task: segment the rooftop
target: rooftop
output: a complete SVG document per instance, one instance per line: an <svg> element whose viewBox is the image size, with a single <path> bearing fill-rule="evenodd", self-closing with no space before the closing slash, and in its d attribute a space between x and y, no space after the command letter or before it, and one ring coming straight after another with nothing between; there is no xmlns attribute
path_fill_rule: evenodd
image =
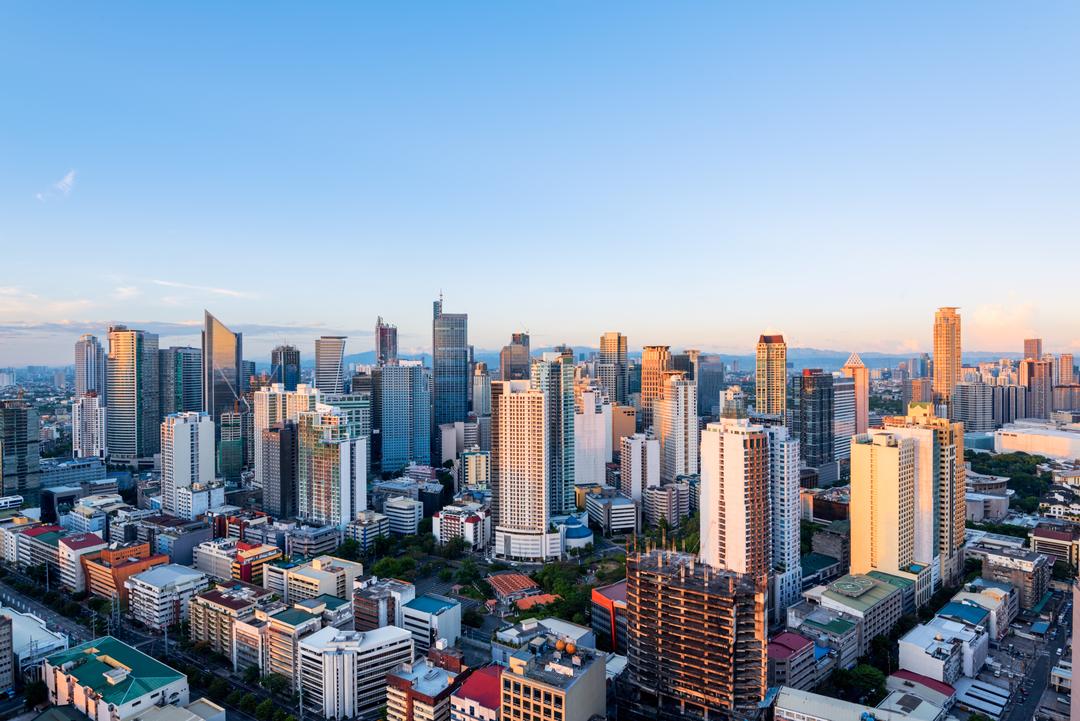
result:
<svg viewBox="0 0 1080 721"><path fill-rule="evenodd" d="M950 685L932 678L904 669L895 672L891 675L914 684L920 684L946 696L953 696L956 690Z"/></svg>
<svg viewBox="0 0 1080 721"><path fill-rule="evenodd" d="M132 576L132 579L153 586L160 588L180 583L192 582L202 578L207 578L205 574L190 567L177 564L165 564Z"/></svg>
<svg viewBox="0 0 1080 721"><path fill-rule="evenodd" d="M459 604L451 599L433 594L425 594L410 601L403 605L407 608L429 614L438 614Z"/></svg>
<svg viewBox="0 0 1080 721"><path fill-rule="evenodd" d="M68 536L61 538L59 542L72 550L81 550L97 546L102 546L106 543L96 533L83 533Z"/></svg>
<svg viewBox="0 0 1080 721"><path fill-rule="evenodd" d="M66 671L76 678L80 685L91 688L100 695L105 703L121 705L153 692L169 684L185 678L183 674L108 635L80 645L48 657L46 661L53 666L73 665Z"/></svg>
<svg viewBox="0 0 1080 721"><path fill-rule="evenodd" d="M627 582L625 578L614 583L604 586L600 586L593 589L592 594L599 595L613 601L626 603L627 594Z"/></svg>
<svg viewBox="0 0 1080 721"><path fill-rule="evenodd" d="M515 605L519 610L526 611L538 606L544 606L555 602L561 599L561 596L554 594L543 593L524 597L515 601Z"/></svg>
<svg viewBox="0 0 1080 721"><path fill-rule="evenodd" d="M839 560L831 556L814 552L812 552L801 557L800 564L804 575L812 575L818 573L831 566L839 564Z"/></svg>
<svg viewBox="0 0 1080 721"><path fill-rule="evenodd" d="M300 608L292 607L283 610L273 615L272 619L277 622L294 627L299 626L313 619L317 619L320 617Z"/></svg>
<svg viewBox="0 0 1080 721"><path fill-rule="evenodd" d="M863 575L846 575L829 584L823 595L834 601L854 609L860 612L865 612L893 594L898 593L899 589L886 581Z"/></svg>
<svg viewBox="0 0 1080 721"><path fill-rule="evenodd" d="M539 586L535 581L525 574L512 572L489 575L486 579L493 589L497 596L507 596L512 594L535 590L539 590Z"/></svg>
<svg viewBox="0 0 1080 721"><path fill-rule="evenodd" d="M500 678L504 668L496 663L476 669L471 673L453 695L459 698L471 700L482 708L499 710L501 702L501 695Z"/></svg>
<svg viewBox="0 0 1080 721"><path fill-rule="evenodd" d="M951 601L942 606L937 615L944 617L954 617L975 625L981 625L986 623L989 616L989 611L973 602Z"/></svg>
<svg viewBox="0 0 1080 721"><path fill-rule="evenodd" d="M21 656L28 651L28 657L35 655L34 648L38 654L65 647L67 642L61 634L49 630L43 621L36 616L29 613L24 613L8 607L0 607L0 614L11 619L12 625L12 648L14 653Z"/></svg>
<svg viewBox="0 0 1080 721"><path fill-rule="evenodd" d="M443 668L434 665L424 659L411 663L403 664L389 674L388 677L396 677L409 683L415 691L433 698L447 690L453 682L456 675Z"/></svg>
<svg viewBox="0 0 1080 721"><path fill-rule="evenodd" d="M551 636L535 638L524 647L514 652L510 658L510 667L503 673L517 673L526 678L562 689L569 689L599 659L592 650L578 648L572 643L567 644Z"/></svg>
<svg viewBox="0 0 1080 721"><path fill-rule="evenodd" d="M811 640L797 633L785 631L770 639L768 645L768 657L773 659L786 660L796 653L803 651L814 644Z"/></svg>

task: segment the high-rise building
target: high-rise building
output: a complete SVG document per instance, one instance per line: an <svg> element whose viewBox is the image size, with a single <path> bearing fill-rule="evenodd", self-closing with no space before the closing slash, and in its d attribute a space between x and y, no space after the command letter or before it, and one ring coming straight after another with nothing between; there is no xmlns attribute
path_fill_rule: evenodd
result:
<svg viewBox="0 0 1080 721"><path fill-rule="evenodd" d="M699 444L700 432L698 426L696 384L687 378L685 371L669 371L664 374L662 395L653 401L654 426L661 451L661 480L667 482L674 481L678 476L698 474Z"/></svg>
<svg viewBox="0 0 1080 721"><path fill-rule="evenodd" d="M109 328L109 351L106 365L108 373L107 388L107 447L111 459L125 461L151 458L160 449L160 404L158 335L117 325Z"/></svg>
<svg viewBox="0 0 1080 721"><path fill-rule="evenodd" d="M604 483L606 476L606 465L612 461L613 450L612 427L612 406L600 388L592 387L575 395L576 408L574 422L575 484Z"/></svg>
<svg viewBox="0 0 1080 721"><path fill-rule="evenodd" d="M290 518L297 515L298 434L296 421L286 420L274 424L261 431L261 458L260 467L262 472L263 506L266 512L278 518Z"/></svg>
<svg viewBox="0 0 1080 721"><path fill-rule="evenodd" d="M430 429L432 381L431 372L419 362L402 361L398 364L378 367L373 372L374 396L373 400L375 424L378 431L375 437L380 469L384 472L396 472L411 463L426 465L431 461L431 433Z"/></svg>
<svg viewBox="0 0 1080 721"><path fill-rule="evenodd" d="M184 512L190 505L191 492L209 486L215 479L214 442L214 424L206 412L186 412L168 415L161 424L161 494L162 510L170 515L192 519L191 512Z"/></svg>
<svg viewBox="0 0 1080 721"><path fill-rule="evenodd" d="M663 374L670 369L671 359L670 346L645 346L642 353L641 374L641 384L640 401L642 430L648 429L653 426L653 402L663 396Z"/></svg>
<svg viewBox="0 0 1080 721"><path fill-rule="evenodd" d="M645 553L627 555L627 657L626 686L619 690L621 712L625 708L630 719L730 719L750 717L764 696L767 682L767 635L764 580L713 568L685 553L655 550Z"/></svg>
<svg viewBox="0 0 1080 721"><path fill-rule="evenodd" d="M698 360L696 379L698 399L698 416L719 416L719 401L720 395L725 387L725 374L723 362L717 358L708 356Z"/></svg>
<svg viewBox="0 0 1080 721"><path fill-rule="evenodd" d="M850 458L850 449L851 439L854 435L857 422L856 395L855 382L853 378L841 376L833 379L833 427L832 431L833 449L833 454L836 461L846 463Z"/></svg>
<svg viewBox="0 0 1080 721"><path fill-rule="evenodd" d="M491 379L486 362L476 362L473 367L472 384L472 412L478 416L491 416Z"/></svg>
<svg viewBox="0 0 1080 721"><path fill-rule="evenodd" d="M300 352L297 347L290 345L280 345L271 350L271 383L281 383L286 391L295 391L300 380Z"/></svg>
<svg viewBox="0 0 1080 721"><path fill-rule="evenodd" d="M646 489L660 486L661 454L659 440L642 433L623 437L621 441L620 462L620 489L623 494L637 502L642 502Z"/></svg>
<svg viewBox="0 0 1080 721"><path fill-rule="evenodd" d="M1024 339L1023 359L1041 360L1043 356L1042 348L1043 346L1041 338L1030 338L1028 339Z"/></svg>
<svg viewBox="0 0 1080 721"><path fill-rule="evenodd" d="M106 438L107 410L103 404L103 400L96 391L90 391L74 398L72 405L72 455L76 458L99 457L104 458L107 454Z"/></svg>
<svg viewBox="0 0 1080 721"><path fill-rule="evenodd" d="M313 411L300 412L298 420L298 516L302 520L321 525L333 525L342 529L367 508L366 439L350 437L346 417L336 409L321 404Z"/></svg>
<svg viewBox="0 0 1080 721"><path fill-rule="evenodd" d="M835 398L833 376L820 369L803 369L802 373L792 379L792 431L798 436L802 458L806 466L814 468L821 467L836 460L834 440Z"/></svg>
<svg viewBox="0 0 1080 721"><path fill-rule="evenodd" d="M863 575L875 570L908 579L915 584L917 605L922 606L932 592L929 570L931 559L917 556L917 511L919 503L927 501L918 495L916 482L918 442L915 438L899 436L888 431L874 430L869 434L858 435L852 447L850 505L850 573Z"/></svg>
<svg viewBox="0 0 1080 721"><path fill-rule="evenodd" d="M787 382L787 347L782 335L760 335L756 351L756 413L777 416L784 422L786 418Z"/></svg>
<svg viewBox="0 0 1080 721"><path fill-rule="evenodd" d="M954 404L954 416L956 420L962 423L966 432L988 432L993 430L995 426L994 417L994 387L982 382L962 382L955 385L953 400Z"/></svg>
<svg viewBox="0 0 1080 721"><path fill-rule="evenodd" d="M204 310L204 327L202 335L202 376L203 410L209 415L215 430L215 452L220 441L222 428L222 415L228 413L239 413L248 409L241 408L246 381L243 376L242 343L242 334L233 332L210 313ZM227 452L225 456L232 456L231 452Z"/></svg>
<svg viewBox="0 0 1080 721"><path fill-rule="evenodd" d="M708 424L701 437L700 509L701 515L700 544L702 560L714 568L724 569L766 579L771 569L770 455L768 434L765 427L750 423L744 418L724 418L717 422Z"/></svg>
<svg viewBox="0 0 1080 721"><path fill-rule="evenodd" d="M911 402L922 403L933 403L933 396L932 379L920 377L904 380L901 395L901 405L905 410Z"/></svg>
<svg viewBox="0 0 1080 721"><path fill-rule="evenodd" d="M346 337L342 336L323 336L315 340L316 363L315 368L315 385L321 393L339 394L345 392L345 381L344 352Z"/></svg>
<svg viewBox="0 0 1080 721"><path fill-rule="evenodd" d="M512 334L511 343L503 347L500 353L500 380L529 380L531 369L530 340L529 334L525 332L517 332Z"/></svg>
<svg viewBox="0 0 1080 721"><path fill-rule="evenodd" d="M995 426L1001 426L1027 416L1027 390L1021 386L1013 384L992 386L992 418Z"/></svg>
<svg viewBox="0 0 1080 721"><path fill-rule="evenodd" d="M698 369L702 354L700 350L692 349L687 349L680 353L671 355L670 369L676 371L680 371L685 373L686 379L696 383L698 379Z"/></svg>
<svg viewBox="0 0 1080 721"><path fill-rule="evenodd" d="M1027 392L1026 408L1028 417L1035 418L1048 419L1053 409L1052 363L1046 360L1036 359L1026 359L1021 361L1019 367L1020 385L1024 386Z"/></svg>
<svg viewBox="0 0 1080 721"><path fill-rule="evenodd" d="M281 383L274 383L269 386L258 389L253 394L253 414L254 465L255 475L253 480L255 487L263 487L266 473L264 468L265 456L261 445L266 437L262 434L275 424L285 421L297 421L301 412L314 411L320 400L320 390L301 383L291 392Z"/></svg>
<svg viewBox="0 0 1080 721"><path fill-rule="evenodd" d="M468 315L463 313L452 314L443 312L443 301L441 297L433 303L433 381L432 396L433 406L432 429L433 437L437 436L438 427L444 424L467 420L470 379L470 348L468 342ZM441 448L432 448L436 455L441 455Z"/></svg>
<svg viewBox="0 0 1080 721"><path fill-rule="evenodd" d="M930 404L911 404L907 416L888 416L883 419L884 429L899 438L910 438L916 441L916 471L915 558L932 564L933 582L955 585L963 575L963 554L966 514L964 448L964 424L936 416Z"/></svg>
<svg viewBox="0 0 1080 721"><path fill-rule="evenodd" d="M375 331L375 359L377 365L389 365L396 364L398 360L397 326L384 322L380 315L377 319Z"/></svg>
<svg viewBox="0 0 1080 721"><path fill-rule="evenodd" d="M159 350L159 391L162 417L179 412L199 411L203 409L202 396L202 355L200 349L191 347L172 347Z"/></svg>
<svg viewBox="0 0 1080 721"><path fill-rule="evenodd" d="M544 559L561 557L563 549L560 534L549 530L552 504L552 426L548 418L550 405L546 392L538 387L531 387L529 381L501 381L492 383L492 438L491 467L493 496L492 507L495 523L495 555L507 558ZM533 383L538 381L535 366Z"/></svg>
<svg viewBox="0 0 1080 721"><path fill-rule="evenodd" d="M961 380L962 354L961 337L961 320L957 307L943 307L936 310L933 331L933 383L934 403L948 406L951 401L956 383Z"/></svg>
<svg viewBox="0 0 1080 721"><path fill-rule="evenodd" d="M860 434L865 433L869 426L869 371L861 360L857 353L852 353L841 370L843 375L852 379L854 383L855 399L855 433Z"/></svg>
<svg viewBox="0 0 1080 721"><path fill-rule="evenodd" d="M1074 360L1073 354L1062 353L1059 358L1059 377L1058 381L1059 385L1073 385L1078 381L1075 373Z"/></svg>
<svg viewBox="0 0 1080 721"><path fill-rule="evenodd" d="M530 382L533 389L544 393L547 406L545 417L548 429L547 436L549 507L551 513L557 515L572 513L576 508L574 492L575 476L574 419L575 415L574 366L572 353L545 352L542 357L533 361Z"/></svg>
<svg viewBox="0 0 1080 721"><path fill-rule="evenodd" d="M800 462L799 443L784 426L765 426L769 449L769 503L771 538L771 559L769 603L773 619L777 621L784 621L786 609L797 601L802 588L802 571L800 559Z"/></svg>
<svg viewBox="0 0 1080 721"><path fill-rule="evenodd" d="M601 385L606 391L610 400L617 404L625 406L629 404L628 353L627 337L617 332L606 332L600 338L600 350L597 358L596 369L597 377Z"/></svg>
<svg viewBox="0 0 1080 721"><path fill-rule="evenodd" d="M27 403L21 400L0 400L0 476L4 496L21 495L27 504L36 504L41 482L39 413Z"/></svg>
<svg viewBox="0 0 1080 721"><path fill-rule="evenodd" d="M90 334L82 334L75 345L75 393L76 397L83 395L91 391L97 392L103 403L106 396L106 370L105 351L97 338Z"/></svg>

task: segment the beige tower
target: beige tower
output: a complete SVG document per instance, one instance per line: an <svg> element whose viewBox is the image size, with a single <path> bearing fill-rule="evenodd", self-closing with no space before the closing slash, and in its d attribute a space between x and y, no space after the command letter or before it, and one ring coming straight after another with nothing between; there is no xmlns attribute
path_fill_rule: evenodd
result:
<svg viewBox="0 0 1080 721"><path fill-rule="evenodd" d="M854 383L855 403L855 434L863 434L868 430L869 408L869 371L863 363L857 353L852 353L841 370L844 376L852 378Z"/></svg>
<svg viewBox="0 0 1080 721"><path fill-rule="evenodd" d="M782 422L786 422L787 375L786 368L786 344L782 335L761 335L757 344L756 359L756 413L780 416Z"/></svg>
<svg viewBox="0 0 1080 721"><path fill-rule="evenodd" d="M700 431L698 425L696 383L687 379L684 371L666 371L664 375L664 391L661 398L654 400L654 429L660 445L661 455L661 477L664 482L673 481L680 475L696 475L698 471Z"/></svg>
<svg viewBox="0 0 1080 721"><path fill-rule="evenodd" d="M663 374L671 368L670 346L644 346L642 356L641 390L640 397L643 430L651 427L653 422L653 401L663 397Z"/></svg>
<svg viewBox="0 0 1080 721"><path fill-rule="evenodd" d="M935 404L951 404L952 394L956 384L961 378L961 320L956 307L941 307L935 314L933 334L933 388Z"/></svg>

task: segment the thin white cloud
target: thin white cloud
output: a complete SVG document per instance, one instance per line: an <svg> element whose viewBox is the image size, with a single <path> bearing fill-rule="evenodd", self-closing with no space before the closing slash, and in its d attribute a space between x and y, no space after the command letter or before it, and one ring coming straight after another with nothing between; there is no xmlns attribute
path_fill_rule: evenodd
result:
<svg viewBox="0 0 1080 721"><path fill-rule="evenodd" d="M66 197L70 195L75 183L77 172L75 169L71 169L59 180L51 185L51 187L46 191L36 193L35 198L40 202L45 202L50 198L58 195L62 197Z"/></svg>
<svg viewBox="0 0 1080 721"><path fill-rule="evenodd" d="M141 290L135 286L119 286L113 289L112 297L117 300L128 300L138 296L141 294Z"/></svg>
<svg viewBox="0 0 1080 721"><path fill-rule="evenodd" d="M211 293L224 296L236 298L255 298L255 294L243 291L233 289L202 286L170 281L156 279L151 282L157 285L165 287L183 289Z"/></svg>

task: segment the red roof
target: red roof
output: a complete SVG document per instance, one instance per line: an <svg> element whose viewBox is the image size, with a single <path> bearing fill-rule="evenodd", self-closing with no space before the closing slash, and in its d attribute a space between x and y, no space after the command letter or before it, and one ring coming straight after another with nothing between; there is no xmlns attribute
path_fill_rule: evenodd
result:
<svg viewBox="0 0 1080 721"><path fill-rule="evenodd" d="M63 527L56 525L46 525L44 526L40 526L26 530L22 532L24 535L34 537L45 533L62 531Z"/></svg>
<svg viewBox="0 0 1080 721"><path fill-rule="evenodd" d="M768 657L780 660L786 660L796 653L804 650L809 646L813 645L812 641L801 635L793 632L786 631L781 633L769 640L768 649Z"/></svg>
<svg viewBox="0 0 1080 721"><path fill-rule="evenodd" d="M511 572L487 576L488 582L498 596L507 596L515 593L519 593L536 589L540 587L529 577L523 574Z"/></svg>
<svg viewBox="0 0 1080 721"><path fill-rule="evenodd" d="M71 535L61 538L58 542L74 550L79 550L94 546L104 545L104 540L93 533Z"/></svg>
<svg viewBox="0 0 1080 721"><path fill-rule="evenodd" d="M1069 541L1073 540L1073 534L1069 532L1054 529L1045 527L1037 527L1033 531L1033 535L1037 536L1037 537L1063 541Z"/></svg>
<svg viewBox="0 0 1080 721"><path fill-rule="evenodd" d="M627 596L627 581L623 579L619 581L605 586L593 588L592 593L593 596L601 596L612 601L620 601L625 603Z"/></svg>
<svg viewBox="0 0 1080 721"><path fill-rule="evenodd" d="M528 610L536 606L546 605L559 600L562 596L544 593L521 598L515 602L518 609L523 611Z"/></svg>
<svg viewBox="0 0 1080 721"><path fill-rule="evenodd" d="M950 697L955 695L955 689L950 685L932 678L907 670L898 670L891 675L893 676L912 683L919 684L944 695Z"/></svg>
<svg viewBox="0 0 1080 721"><path fill-rule="evenodd" d="M470 699L480 706L497 711L501 705L501 692L500 679L504 667L496 664L492 664L475 670L453 694L459 698Z"/></svg>

